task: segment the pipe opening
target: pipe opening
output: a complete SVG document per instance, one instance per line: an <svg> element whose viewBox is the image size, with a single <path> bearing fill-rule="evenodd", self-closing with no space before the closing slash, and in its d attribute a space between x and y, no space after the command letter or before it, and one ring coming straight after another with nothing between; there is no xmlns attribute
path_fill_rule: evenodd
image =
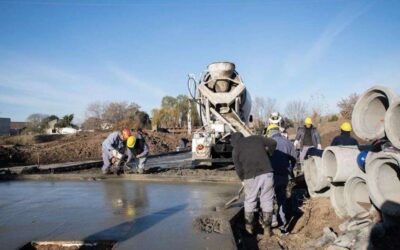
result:
<svg viewBox="0 0 400 250"><path fill-rule="evenodd" d="M361 178L354 178L356 179L352 179L352 182L350 188L351 192L346 195L350 195L350 201L352 205L356 209L359 211L369 211L371 207L372 206L370 202L368 188L365 180Z"/></svg>
<svg viewBox="0 0 400 250"><path fill-rule="evenodd" d="M386 111L387 110L389 106L388 99L384 96L378 95L380 96L375 96L365 103L365 111L361 116L362 121L361 122L363 125L365 133L375 134L378 133L384 129L384 119Z"/></svg>
<svg viewBox="0 0 400 250"><path fill-rule="evenodd" d="M398 166L393 162L384 162L386 163L382 164L378 171L377 184L383 197L385 197L386 200L390 200L395 202L400 203L400 173L399 166Z"/></svg>
<svg viewBox="0 0 400 250"><path fill-rule="evenodd" d="M314 158L312 156L309 163L310 185L310 188L315 191L315 187L317 186L318 178L318 171L316 162Z"/></svg>
<svg viewBox="0 0 400 250"><path fill-rule="evenodd" d="M333 206L337 215L341 217L346 216L347 214L346 204L344 192L344 186L342 185L331 185L331 192L332 192L330 197L332 206Z"/></svg>
<svg viewBox="0 0 400 250"><path fill-rule="evenodd" d="M325 167L326 171L326 175L329 177L335 177L337 170L337 160L335 155L333 151L329 150L328 150L324 153L323 160L323 166Z"/></svg>
<svg viewBox="0 0 400 250"><path fill-rule="evenodd" d="M400 102L398 102L395 107L391 108L391 117L389 120L389 126L394 138L389 138L389 139L393 140L393 144L398 145L400 145L400 125L399 127L400 121Z"/></svg>

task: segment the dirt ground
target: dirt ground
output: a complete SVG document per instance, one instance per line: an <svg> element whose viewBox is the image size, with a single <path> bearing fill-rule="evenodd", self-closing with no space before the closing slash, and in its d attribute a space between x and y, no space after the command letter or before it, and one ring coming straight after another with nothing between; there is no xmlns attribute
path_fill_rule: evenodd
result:
<svg viewBox="0 0 400 250"><path fill-rule="evenodd" d="M75 135L39 135L33 136L29 135L15 136L3 138L0 139L0 167L6 167L16 165L46 164L90 160L101 160L101 144L110 132L97 132L87 133L79 133ZM179 134L152 132L148 132L146 139L150 149L150 154L156 154L174 151L178 145L179 140L184 137L188 138L187 134Z"/></svg>
<svg viewBox="0 0 400 250"><path fill-rule="evenodd" d="M328 198L315 198L306 200L301 208L303 214L295 224L289 235L281 235L274 230L275 234L271 239L265 239L260 235L258 238L258 246L260 250L275 249L309 249L315 246L316 240L322 236L324 227L329 227L333 229L333 231L338 232L339 226L344 220L337 217L332 207Z"/></svg>

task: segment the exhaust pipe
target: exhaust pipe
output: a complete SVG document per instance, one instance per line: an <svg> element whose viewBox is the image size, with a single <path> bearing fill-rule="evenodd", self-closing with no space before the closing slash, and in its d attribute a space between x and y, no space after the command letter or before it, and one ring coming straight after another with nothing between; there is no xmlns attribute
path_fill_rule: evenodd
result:
<svg viewBox="0 0 400 250"><path fill-rule="evenodd" d="M392 144L394 146L399 149L400 149L400 98L397 98L389 107L389 108L386 113L385 118L385 129L386 135Z"/></svg>
<svg viewBox="0 0 400 250"><path fill-rule="evenodd" d="M325 192L329 189L329 183L324 172L324 170L322 167L322 160L320 157L312 156L311 157L304 161L304 175L308 190L311 197L319 197L323 196L326 197L330 197L328 196L330 195Z"/></svg>
<svg viewBox="0 0 400 250"><path fill-rule="evenodd" d="M400 217L400 210L399 206L400 202L400 153L388 152L380 152L378 153L370 153L366 160L366 181L370 197L374 205L384 213L388 214L390 216Z"/></svg>
<svg viewBox="0 0 400 250"><path fill-rule="evenodd" d="M362 173L357 164L357 157L360 151L357 146L330 146L325 149L322 156L322 165L324 169L325 174L330 182L345 182L350 176L363 174Z"/></svg>
<svg viewBox="0 0 400 250"><path fill-rule="evenodd" d="M356 135L364 140L376 140L385 137L385 126L384 121L386 112L389 107L396 98L398 96L391 89L384 87L380 86L376 86L369 89L363 94L359 98L354 107L352 115L352 121L353 129Z"/></svg>
<svg viewBox="0 0 400 250"><path fill-rule="evenodd" d="M369 198L369 194L365 178L366 178L365 175L353 176L348 179L345 184L344 189L344 194L347 212L349 216L353 217L361 213L369 212L372 206Z"/></svg>

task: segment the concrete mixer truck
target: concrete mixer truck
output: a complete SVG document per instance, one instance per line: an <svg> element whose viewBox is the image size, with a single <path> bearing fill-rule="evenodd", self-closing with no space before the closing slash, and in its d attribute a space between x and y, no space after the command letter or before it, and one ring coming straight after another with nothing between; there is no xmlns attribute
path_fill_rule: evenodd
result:
<svg viewBox="0 0 400 250"><path fill-rule="evenodd" d="M251 98L239 74L235 69L235 64L228 62L217 62L209 65L206 71L202 73L198 79L193 75L189 75L188 80L188 88L191 96L197 106L197 110L201 119L202 127L192 133L192 166L205 165L210 166L214 163L228 163L232 162L232 148L230 144L230 135L235 132L241 132L245 136L250 136L252 133L248 126L252 119L250 114L251 108Z"/></svg>

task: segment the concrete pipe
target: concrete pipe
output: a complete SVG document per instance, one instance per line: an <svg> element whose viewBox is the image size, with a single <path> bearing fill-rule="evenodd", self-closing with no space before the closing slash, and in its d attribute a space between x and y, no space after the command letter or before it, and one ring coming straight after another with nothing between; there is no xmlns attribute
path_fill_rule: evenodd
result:
<svg viewBox="0 0 400 250"><path fill-rule="evenodd" d="M399 206L400 202L400 153L388 152L381 152L377 153L370 153L366 160L366 180L370 197L375 206L383 212L391 216L400 216L400 210Z"/></svg>
<svg viewBox="0 0 400 250"><path fill-rule="evenodd" d="M322 165L324 169L324 172L328 179L333 182L345 182L350 176L363 174L362 173L357 164L357 157L360 151L357 146L330 146L325 149L323 153L322 160Z"/></svg>
<svg viewBox="0 0 400 250"><path fill-rule="evenodd" d="M400 98L398 98L391 104L390 104L389 108L386 113L385 118L385 132L387 137L396 148L400 149Z"/></svg>
<svg viewBox="0 0 400 250"><path fill-rule="evenodd" d="M344 185L342 184L332 183L330 187L330 198L331 204L333 207L338 217L342 218L346 216L347 216L347 212L345 199L344 194Z"/></svg>
<svg viewBox="0 0 400 250"><path fill-rule="evenodd" d="M305 164L307 164L307 170L304 174L308 173L307 174L307 176L305 176L306 182L309 189L310 190L314 192L317 192L327 188L329 188L329 183L324 172L324 170L322 166L322 161L321 157L313 156L311 157L305 161Z"/></svg>
<svg viewBox="0 0 400 250"><path fill-rule="evenodd" d="M353 217L359 214L364 212L368 212L371 208L371 203L369 198L369 194L365 178L365 174L360 176L353 176L348 179L345 184L344 189L344 194L347 212L349 216Z"/></svg>
<svg viewBox="0 0 400 250"><path fill-rule="evenodd" d="M390 105L398 96L390 89L385 87L380 86L376 86L369 89L360 96L354 107L352 115L352 121L353 129L356 135L361 138L365 140L374 140L382 138L385 136L385 128L384 121L386 112Z"/></svg>
<svg viewBox="0 0 400 250"><path fill-rule="evenodd" d="M307 186L308 192L311 198L324 197L330 197L330 193L329 186L324 189L323 189L316 191L312 188L311 189L312 184L310 170L310 165L312 165L312 159L310 158L306 160L305 159L303 166L303 170L304 176Z"/></svg>

